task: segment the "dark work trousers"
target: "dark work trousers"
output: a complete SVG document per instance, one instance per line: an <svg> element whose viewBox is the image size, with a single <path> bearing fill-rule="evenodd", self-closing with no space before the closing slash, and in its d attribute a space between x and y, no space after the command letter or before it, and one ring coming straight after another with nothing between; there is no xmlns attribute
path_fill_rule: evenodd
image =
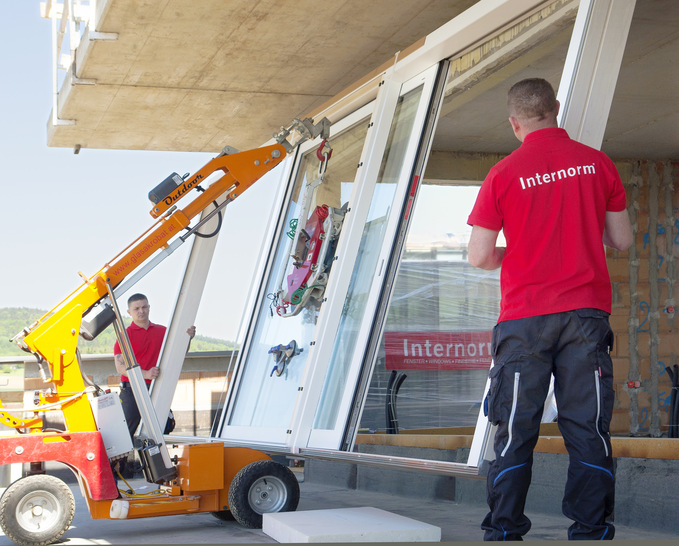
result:
<svg viewBox="0 0 679 546"><path fill-rule="evenodd" d="M141 416L134 397L133 391L129 382L121 382L120 399L130 435L131 438L134 438L134 434L141 421ZM172 426L171 421L169 417L165 427L164 434L171 432ZM147 383L147 389L151 386Z"/></svg>
<svg viewBox="0 0 679 546"><path fill-rule="evenodd" d="M568 539L594 540L613 539L615 527L607 521L613 514L615 481L609 431L614 399L611 353L613 337L606 312L594 309L579 310L501 322L496 325L493 334L493 366L490 371L490 386L485 405L490 422L497 425L494 447L496 458L490 466L487 478L487 498L490 509L482 524L485 540L518 540L529 531L531 523L524 513L525 502L532 475L533 450L537 442L543 409L552 373L555 379L555 392L559 427L569 454L569 466L562 506L563 514L575 522L568 529Z"/></svg>

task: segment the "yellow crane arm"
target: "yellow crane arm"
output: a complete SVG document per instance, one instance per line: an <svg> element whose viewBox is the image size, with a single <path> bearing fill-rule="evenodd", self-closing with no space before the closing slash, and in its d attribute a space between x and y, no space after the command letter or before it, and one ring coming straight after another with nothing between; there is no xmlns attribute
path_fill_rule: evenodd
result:
<svg viewBox="0 0 679 546"><path fill-rule="evenodd" d="M13 339L23 348L35 354L50 365L53 382L58 393L57 398L65 398L86 389L77 359L76 350L83 316L94 306L108 295L107 283L113 289L157 251L167 246L169 242L190 224L191 220L212 204L216 199L225 194L227 202L234 199L282 161L286 155L286 149L282 143L230 155L221 155L211 160L182 185L177 187L154 206L150 214L157 219L153 226L112 259L51 310ZM90 411L82 411L89 402L82 398L83 405L76 403L64 405L64 416L70 430L96 430ZM223 171L222 175L201 193L193 192L197 196L182 209L176 208L176 202L197 186L199 181L205 181L214 171Z"/></svg>
<svg viewBox="0 0 679 546"><path fill-rule="evenodd" d="M237 198L260 178L282 162L286 155L304 141L319 136L328 139L330 123L325 117L315 124L311 118L301 120L295 119L290 127L274 135L275 144L243 152L227 153L226 149L191 176L185 179L174 173L148 194L154 205L150 213L157 221L145 232L89 278L81 274L85 281L57 305L31 325L12 338L21 348L36 355L44 379L54 384L54 389L40 395L41 399L62 410L67 428L71 432L97 430L89 402L83 394L87 390L80 366L77 345L80 334L90 340L91 331L83 326L83 317L109 295L126 277L146 263L152 268L158 263L148 259L159 251L173 245L180 233L190 225L191 221L219 198L225 196L223 205ZM191 192L218 170L222 175L200 192ZM178 209L177 202L190 194L195 197L182 209ZM27 425L31 429L39 427L40 423L36 420ZM13 420L8 414L0 414L0 420ZM50 366L49 375L43 365L45 361Z"/></svg>

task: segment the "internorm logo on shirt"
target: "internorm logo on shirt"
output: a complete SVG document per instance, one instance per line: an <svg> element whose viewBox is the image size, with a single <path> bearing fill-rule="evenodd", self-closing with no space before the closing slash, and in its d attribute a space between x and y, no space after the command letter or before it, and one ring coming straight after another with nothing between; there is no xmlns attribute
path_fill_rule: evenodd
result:
<svg viewBox="0 0 679 546"><path fill-rule="evenodd" d="M596 174L595 164L590 165L579 165L572 167L562 169L549 173L536 173L534 177L528 177L525 179L522 177L518 177L523 190L530 188L564 179L575 177L584 174Z"/></svg>

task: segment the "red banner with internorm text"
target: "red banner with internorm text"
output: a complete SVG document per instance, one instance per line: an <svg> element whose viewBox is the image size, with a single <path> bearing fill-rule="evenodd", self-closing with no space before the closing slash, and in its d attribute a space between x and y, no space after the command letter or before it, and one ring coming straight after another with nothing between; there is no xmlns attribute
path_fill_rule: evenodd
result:
<svg viewBox="0 0 679 546"><path fill-rule="evenodd" d="M489 369L491 362L491 331L465 331L461 332L385 332L385 338L386 370L460 370Z"/></svg>

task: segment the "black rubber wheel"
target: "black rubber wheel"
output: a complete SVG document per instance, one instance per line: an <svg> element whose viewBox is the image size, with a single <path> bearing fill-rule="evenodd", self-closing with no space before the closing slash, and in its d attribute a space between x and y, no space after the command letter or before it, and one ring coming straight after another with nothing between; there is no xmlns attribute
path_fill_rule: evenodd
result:
<svg viewBox="0 0 679 546"><path fill-rule="evenodd" d="M292 511L296 509L299 502L300 491L297 479L292 471L283 465L270 460L263 460L251 463L240 470L234 478L230 486L228 498L230 511L238 523L247 528L262 528L263 513L272 513Z"/></svg>
<svg viewBox="0 0 679 546"><path fill-rule="evenodd" d="M0 500L0 526L7 537L20 546L45 546L56 541L69 529L75 513L75 500L69 487L58 478L48 475L32 475L20 479L10 485L5 491Z"/></svg>

